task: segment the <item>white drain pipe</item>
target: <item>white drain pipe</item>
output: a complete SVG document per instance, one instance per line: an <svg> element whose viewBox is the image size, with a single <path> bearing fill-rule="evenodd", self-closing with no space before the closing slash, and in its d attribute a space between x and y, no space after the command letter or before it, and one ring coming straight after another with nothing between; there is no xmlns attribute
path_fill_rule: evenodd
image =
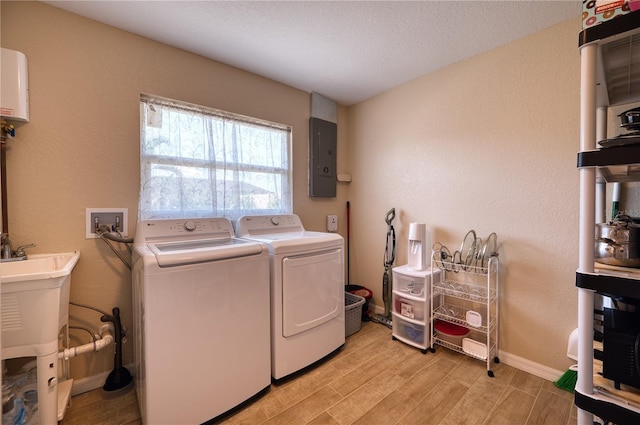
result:
<svg viewBox="0 0 640 425"><path fill-rule="evenodd" d="M80 346L72 347L63 350L58 353L58 360L67 360L82 354L99 351L114 342L113 331L113 324L106 324L101 326L100 331L100 338L94 341Z"/></svg>

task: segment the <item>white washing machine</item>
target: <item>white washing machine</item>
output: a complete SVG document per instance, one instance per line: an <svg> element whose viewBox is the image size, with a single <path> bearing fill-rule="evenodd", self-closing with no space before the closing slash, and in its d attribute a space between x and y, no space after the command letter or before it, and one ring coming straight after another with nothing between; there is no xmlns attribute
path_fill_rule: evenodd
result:
<svg viewBox="0 0 640 425"><path fill-rule="evenodd" d="M144 424L199 424L219 416L269 387L271 382L270 365L270 338L269 253L263 244L235 238L231 221L221 218L210 219L141 221L137 225L134 247L133 284L135 387Z"/></svg>
<svg viewBox="0 0 640 425"><path fill-rule="evenodd" d="M271 372L273 379L280 379L316 362L341 347L345 343L344 302L344 240L339 234L306 231L297 215L277 215L273 216L247 216L239 218L236 224L236 236L261 242L269 247L271 262Z"/></svg>

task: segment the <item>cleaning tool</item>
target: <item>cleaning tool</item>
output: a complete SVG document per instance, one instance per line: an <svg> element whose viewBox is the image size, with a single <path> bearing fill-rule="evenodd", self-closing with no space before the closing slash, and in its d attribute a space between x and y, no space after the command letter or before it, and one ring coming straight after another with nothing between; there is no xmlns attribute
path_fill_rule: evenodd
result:
<svg viewBox="0 0 640 425"><path fill-rule="evenodd" d="M103 387L103 390L108 391L115 391L128 386L132 381L132 377L128 369L122 365L122 347L124 336L123 329L120 318L120 312L118 306L112 309L113 315L104 315L100 318L102 322L109 322L113 323L115 334L114 368L109 374Z"/></svg>
<svg viewBox="0 0 640 425"><path fill-rule="evenodd" d="M346 208L347 230L346 236L347 246L347 282L349 286L351 284L350 271L350 203L348 200L346 203Z"/></svg>
<svg viewBox="0 0 640 425"><path fill-rule="evenodd" d="M611 218L612 222L616 217L618 215L620 203L620 191L621 187L620 186L620 182L617 182L613 184L612 204L612 209Z"/></svg>
<svg viewBox="0 0 640 425"><path fill-rule="evenodd" d="M370 317L369 302L373 295L370 290L362 286L352 283L350 271L350 202L347 200L346 205L347 233L346 231L347 254L347 283L345 286L345 291L359 296L365 298L365 302L361 310L361 321L371 321Z"/></svg>
<svg viewBox="0 0 640 425"><path fill-rule="evenodd" d="M569 392L573 393L577 382L577 378L578 364L573 364L557 381L553 382L556 387Z"/></svg>
<svg viewBox="0 0 640 425"><path fill-rule="evenodd" d="M379 314L372 317L373 321L383 324L391 329L392 324L390 308L391 304L392 282L392 266L395 260L396 250L396 239L395 230L393 226L393 221L395 218L395 208L391 208L385 215L385 221L387 225L387 236L384 257L384 272L382 281L383 287L384 315Z"/></svg>
<svg viewBox="0 0 640 425"><path fill-rule="evenodd" d="M555 386L566 391L573 393L577 382L577 378L578 364L573 364L557 381L553 382ZM569 336L567 347L567 357L573 360L577 361L578 330L576 327Z"/></svg>

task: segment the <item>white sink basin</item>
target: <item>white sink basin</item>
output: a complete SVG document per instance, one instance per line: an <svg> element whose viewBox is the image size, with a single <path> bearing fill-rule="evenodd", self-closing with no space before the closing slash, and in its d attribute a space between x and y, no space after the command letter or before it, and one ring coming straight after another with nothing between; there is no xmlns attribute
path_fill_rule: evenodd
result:
<svg viewBox="0 0 640 425"><path fill-rule="evenodd" d="M79 260L80 252L70 252L58 254L39 254L31 255L25 260L0 263L1 306L2 322L2 358L47 355L58 351L58 332L68 320L68 313L71 272Z"/></svg>
<svg viewBox="0 0 640 425"><path fill-rule="evenodd" d="M5 293L5 283L20 282L37 281L56 278L69 274L79 260L79 252L68 252L70 253L52 254L39 254L29 255L27 260L4 262L0 263L0 282L2 282L2 293Z"/></svg>

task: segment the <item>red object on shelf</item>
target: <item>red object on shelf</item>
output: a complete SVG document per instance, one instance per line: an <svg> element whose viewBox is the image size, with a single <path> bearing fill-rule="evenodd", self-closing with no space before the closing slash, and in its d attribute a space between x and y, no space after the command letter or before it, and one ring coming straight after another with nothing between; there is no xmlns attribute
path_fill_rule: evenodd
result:
<svg viewBox="0 0 640 425"><path fill-rule="evenodd" d="M454 336L460 336L465 335L469 332L468 328L454 324L449 322L437 320L434 325L436 331L449 335Z"/></svg>

